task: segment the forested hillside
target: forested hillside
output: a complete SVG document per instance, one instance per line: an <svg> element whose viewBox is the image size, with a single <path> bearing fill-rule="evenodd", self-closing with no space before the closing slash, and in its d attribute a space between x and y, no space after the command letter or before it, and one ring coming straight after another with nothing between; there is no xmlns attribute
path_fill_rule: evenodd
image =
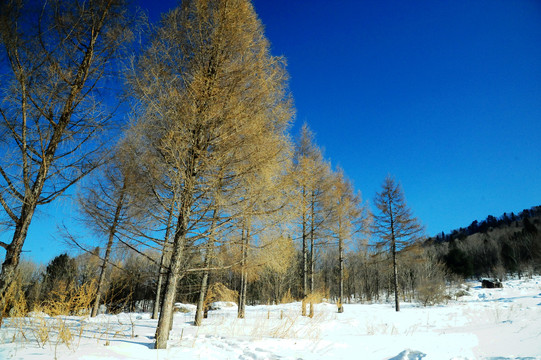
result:
<svg viewBox="0 0 541 360"><path fill-rule="evenodd" d="M513 273L521 276L526 272L530 274L539 272L541 265L541 206L537 206L524 210L517 215L512 212L509 214L505 213L499 217L489 216L483 221L473 221L468 227L454 230L449 234L443 233L435 237L428 239L426 244L433 248L438 259L446 265L450 272L465 277L474 277L491 276L497 278L503 278L508 273Z"/></svg>

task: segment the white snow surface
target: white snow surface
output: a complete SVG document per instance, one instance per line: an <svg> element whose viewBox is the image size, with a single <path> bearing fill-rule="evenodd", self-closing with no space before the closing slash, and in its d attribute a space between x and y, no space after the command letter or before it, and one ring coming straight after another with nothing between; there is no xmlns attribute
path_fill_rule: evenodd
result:
<svg viewBox="0 0 541 360"><path fill-rule="evenodd" d="M269 306L247 306L245 319L236 319L237 307L222 306L219 310L210 311L201 328L193 326L194 312L176 313L167 350L153 350L153 343L157 320L152 320L149 313L136 314L100 315L96 318L80 317L65 317L59 320L72 331L73 340L69 346L58 342L55 333L59 318L40 317L17 319L5 319L0 330L0 359L79 359L90 360L161 359L240 359L244 360L285 359L379 359L404 360L433 359L489 359L493 360L516 359L541 359L541 276L532 279L510 280L503 283L504 289L482 289L477 282L468 284L467 295L440 306L424 307L418 304L402 303L400 312L395 312L392 303L376 304L344 304L344 313L337 313L336 305L326 303L317 304L314 318L300 316L300 303ZM51 326L50 340L43 345L38 340L40 326L47 323ZM449 290L452 295L460 289Z"/></svg>

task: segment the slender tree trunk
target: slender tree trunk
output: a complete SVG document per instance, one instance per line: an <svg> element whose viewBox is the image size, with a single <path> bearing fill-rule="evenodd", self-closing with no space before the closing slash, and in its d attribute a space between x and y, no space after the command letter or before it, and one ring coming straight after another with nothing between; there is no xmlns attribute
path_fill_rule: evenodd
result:
<svg viewBox="0 0 541 360"><path fill-rule="evenodd" d="M309 292L308 277L308 247L307 240L308 242L307 233L307 229L306 202L306 190L303 186L302 193L302 255L302 277L303 275L302 284L302 293L303 299L302 304L302 308L301 312L302 316L306 316L306 303L304 300L307 296Z"/></svg>
<svg viewBox="0 0 541 360"><path fill-rule="evenodd" d="M241 248L242 253L241 266L242 267L241 274L241 286L239 294L238 314L238 318L244 319L245 317L246 296L247 292L247 253L249 241L249 229L243 229L242 246L242 250Z"/></svg>
<svg viewBox="0 0 541 360"><path fill-rule="evenodd" d="M303 246L302 253L303 251L303 297L305 297L309 294L308 273L308 253L307 236L305 228L306 226L304 219L303 222L303 232L302 236Z"/></svg>
<svg viewBox="0 0 541 360"><path fill-rule="evenodd" d="M199 326L202 324L202 320L204 316L205 308L204 310L205 302L205 298L207 293L208 285L209 271L205 270L203 274L199 296L196 311L194 323L195 326ZM205 267L209 267L209 262L208 260L210 257L207 253L205 261Z"/></svg>
<svg viewBox="0 0 541 360"><path fill-rule="evenodd" d="M173 247L173 251L170 266L170 271L167 278L163 302L162 304L155 336L156 340L155 349L164 349L166 348L172 321L173 307L177 290L177 285L179 280L185 242L185 233L178 232L178 237Z"/></svg>
<svg viewBox="0 0 541 360"><path fill-rule="evenodd" d="M162 254L160 260L159 272L157 281L155 298L151 319L157 319L158 317L161 301L162 294L161 290L164 278L167 274L167 270L163 267L165 267L165 263L167 240L164 240L164 245L162 250Z"/></svg>
<svg viewBox="0 0 541 360"><path fill-rule="evenodd" d="M395 227L393 213L393 206L392 208L393 203L390 195L388 199L389 207L390 222L391 238L391 250L392 254L393 272L393 284L395 296L395 310L397 313L400 309L399 303L398 284L397 268L396 257L396 248Z"/></svg>
<svg viewBox="0 0 541 360"><path fill-rule="evenodd" d="M343 308L344 288L344 257L343 240L340 235L339 240L339 278L340 276L339 285L339 302L340 306L338 310L339 314L343 312Z"/></svg>
<svg viewBox="0 0 541 360"><path fill-rule="evenodd" d="M173 196L171 204L169 211L166 229L160 262L158 277L156 288L156 294L153 309L152 315L151 319L157 319L162 300L162 288L163 280L168 273L166 262L167 249L169 242L170 233L171 225L173 217L175 200L175 196Z"/></svg>
<svg viewBox="0 0 541 360"><path fill-rule="evenodd" d="M114 219L109 231L109 235L105 254L101 268L96 293L96 297L91 313L91 317L95 317L98 313L100 303L101 299L104 289L107 268L108 266L114 238L119 221L124 199L126 185L124 181L124 183L117 204L115 211Z"/></svg>
<svg viewBox="0 0 541 360"><path fill-rule="evenodd" d="M379 302L380 296L380 273L378 268L379 268L377 261L376 262L376 269L375 267L376 273L376 277L375 275L376 281L376 285L374 293L375 295L376 300L378 300Z"/></svg>
<svg viewBox="0 0 541 360"><path fill-rule="evenodd" d="M247 294L247 287L248 283L247 278L247 270L243 270L242 272L241 279L241 292L239 296L240 296L241 300L239 304L238 314L238 318L244 319L245 317L246 300Z"/></svg>
<svg viewBox="0 0 541 360"><path fill-rule="evenodd" d="M167 278L163 301L161 307L156 334L155 349L163 349L167 348L167 343L173 320L173 307L177 291L177 286L180 279L181 268L183 259L189 220L191 213L191 207L193 199L193 187L197 157L191 158L191 165L187 173L192 176L186 181L181 198L178 220L173 242L173 246L169 272Z"/></svg>
<svg viewBox="0 0 541 360"><path fill-rule="evenodd" d="M200 326L205 312L204 303L208 288L209 268L211 264L211 259L213 255L214 243L214 233L216 225L217 217L217 210L214 208L212 216L212 222L210 228L208 241L206 249L204 264L205 269L203 275L199 297L197 305L194 323L195 326Z"/></svg>
<svg viewBox="0 0 541 360"><path fill-rule="evenodd" d="M392 244L392 251L393 271L393 282L395 297L395 309L397 312L400 311L399 301L398 286L397 264L396 261L396 244L394 239L393 237Z"/></svg>
<svg viewBox="0 0 541 360"><path fill-rule="evenodd" d="M212 254L212 245L208 244L206 251L204 265L205 269L203 275L201 283L201 287L198 300L197 305L194 323L195 326L199 326L202 324L202 320L204 316L205 311L204 306L205 308L205 300L208 288L208 284L209 272L208 268L210 267Z"/></svg>
<svg viewBox="0 0 541 360"><path fill-rule="evenodd" d="M350 264L350 268L351 270L350 275L348 278L348 294L353 294L354 301L357 297L357 290L356 283L355 278L356 280L356 275L355 266ZM348 302L351 300L349 296L348 297Z"/></svg>
<svg viewBox="0 0 541 360"><path fill-rule="evenodd" d="M311 219L310 242L310 282L309 287L311 295L314 293L315 283L314 279L315 273L315 251L314 247L315 237L315 196L314 191L312 191L311 212Z"/></svg>

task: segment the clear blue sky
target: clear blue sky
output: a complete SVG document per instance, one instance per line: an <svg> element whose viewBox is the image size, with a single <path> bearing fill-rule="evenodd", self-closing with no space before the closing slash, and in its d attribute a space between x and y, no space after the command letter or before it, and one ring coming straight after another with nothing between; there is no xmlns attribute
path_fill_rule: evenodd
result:
<svg viewBox="0 0 541 360"><path fill-rule="evenodd" d="M474 220L541 205L541 37L541 2L534 0L361 1L357 0L254 0L255 8L263 23L274 54L287 57L291 88L297 111L294 133L306 121L315 133L317 141L333 164L341 166L367 200L371 200L389 172L402 183L409 206L426 227L428 235L467 226ZM50 232L60 218L53 215L71 207L69 200L39 213L41 219L32 224L25 250L31 250L30 257L45 263L61 251L58 241L51 241ZM153 1L137 0L138 4L148 11L152 21L158 20L161 12L175 7L178 2L170 0Z"/></svg>
<svg viewBox="0 0 541 360"><path fill-rule="evenodd" d="M524 209L541 203L541 2L532 0L364 1L314 1L257 0L253 3L264 24L275 54L283 54L288 60L291 86L297 109L297 127L305 120L316 133L318 143L325 148L327 157L342 167L366 199L371 201L387 173L394 174L403 186L408 203L425 226L429 235L469 225L473 220Z"/></svg>

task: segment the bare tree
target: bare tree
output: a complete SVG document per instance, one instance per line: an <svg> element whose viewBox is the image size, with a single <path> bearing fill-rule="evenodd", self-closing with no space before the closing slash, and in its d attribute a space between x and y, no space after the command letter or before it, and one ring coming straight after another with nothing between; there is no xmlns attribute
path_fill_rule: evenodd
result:
<svg viewBox="0 0 541 360"><path fill-rule="evenodd" d="M282 59L270 56L268 43L263 35L263 28L248 0L192 0L182 2L181 6L167 14L154 34L152 43L137 63L136 71L131 81L134 86L136 96L141 102L141 122L147 150L152 153L154 161L167 169L170 184L178 190L178 202L172 240L171 259L156 334L156 348L166 348L178 282L182 274L186 248L195 238L201 239L209 228L217 185L220 181L220 211L230 217L236 217L234 210L244 208L235 204L248 199L234 197L245 184L246 176L256 173L264 174L269 167L275 168L279 155L289 146L285 132L292 115L291 104L286 91L286 74Z"/></svg>
<svg viewBox="0 0 541 360"><path fill-rule="evenodd" d="M95 0L89 1L55 0L45 2L34 0L23 1L9 0L0 3L0 64L2 68L0 83L0 145L4 154L0 160L0 202L13 230L11 243L0 242L6 253L0 276L0 299L13 280L27 232L37 207L51 203L79 180L98 166L102 144L99 137L112 116L101 96L113 62L124 42L132 36L124 0Z"/></svg>
<svg viewBox="0 0 541 360"><path fill-rule="evenodd" d="M399 311L398 277L397 262L397 253L405 249L416 241L422 236L423 228L407 206L401 186L397 184L393 177L387 176L383 184L381 192L377 193L374 199L374 203L379 212L374 215L373 228L373 232L379 239L376 247L387 249L392 256L393 276L393 284L395 299L395 310Z"/></svg>

